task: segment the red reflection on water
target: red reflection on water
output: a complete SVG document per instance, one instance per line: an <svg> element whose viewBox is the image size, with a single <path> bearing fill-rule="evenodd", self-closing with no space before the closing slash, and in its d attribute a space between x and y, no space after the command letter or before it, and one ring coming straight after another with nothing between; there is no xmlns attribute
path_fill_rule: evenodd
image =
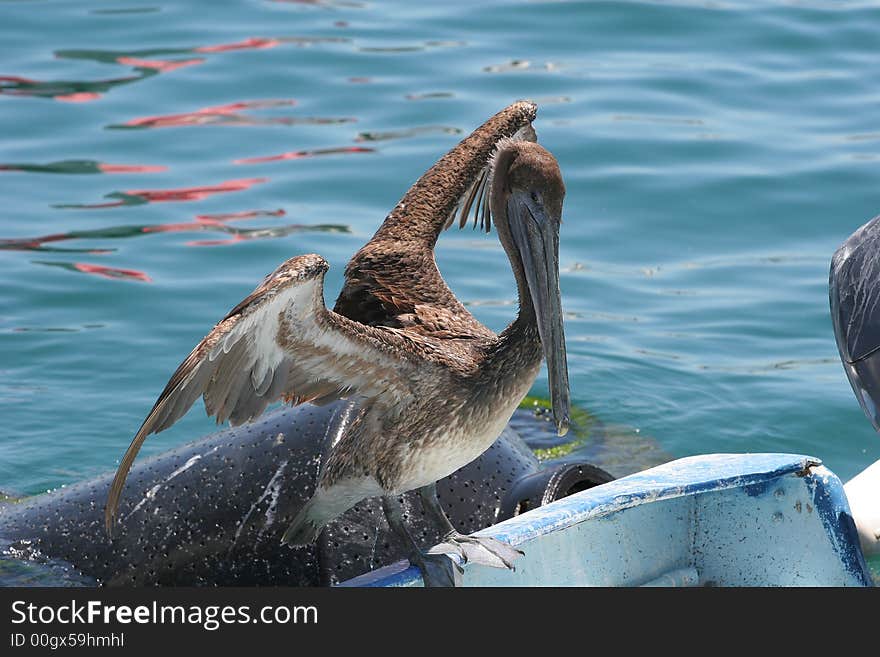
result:
<svg viewBox="0 0 880 657"><path fill-rule="evenodd" d="M145 273L137 270L116 268L97 265L93 264L77 262L73 263L73 267L78 271L85 273L97 275L109 279L124 279L137 280L145 282L152 282L152 279Z"/></svg>
<svg viewBox="0 0 880 657"><path fill-rule="evenodd" d="M228 124L254 124L272 122L283 122L283 119L270 119L258 120L237 113L242 110L295 105L296 101L292 99L280 99L276 100L266 100L238 102L220 106L209 107L186 113L152 116L133 119L123 124L124 127L152 128L223 123Z"/></svg>
<svg viewBox="0 0 880 657"><path fill-rule="evenodd" d="M148 60L122 56L115 60L121 64L138 68L146 68L161 72L169 72L181 68L200 64L207 60L203 58L197 58L173 61L169 60Z"/></svg>
<svg viewBox="0 0 880 657"><path fill-rule="evenodd" d="M233 161L234 164L253 164L286 160L300 159L332 154L353 153L364 153L375 152L375 149L363 147L341 147L337 148L331 148L295 151L287 152L275 155L245 158L238 159Z"/></svg>
<svg viewBox="0 0 880 657"><path fill-rule="evenodd" d="M223 52L248 49L264 49L276 47L284 42L280 39L252 37L241 41L228 44L222 44L210 46L204 46L193 48L194 52L204 53Z"/></svg>

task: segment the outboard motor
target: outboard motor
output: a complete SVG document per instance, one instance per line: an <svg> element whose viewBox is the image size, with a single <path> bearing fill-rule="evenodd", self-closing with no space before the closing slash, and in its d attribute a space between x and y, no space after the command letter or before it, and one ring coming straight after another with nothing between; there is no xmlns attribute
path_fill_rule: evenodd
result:
<svg viewBox="0 0 880 657"><path fill-rule="evenodd" d="M305 405L269 413L253 423L223 431L141 462L131 470L112 539L104 532L103 509L112 476L108 475L19 502L0 506L0 549L6 558L6 573L10 560L30 561L33 568L69 569L62 581L35 581L42 584L173 585L282 585L305 586L331 585L404 558L407 552L387 526L378 498L365 500L329 524L315 545L293 549L279 542L286 527L313 492L324 455L359 413L356 403L343 401L321 407ZM481 457L438 483L439 498L449 518L462 533L470 533L574 492L614 479L606 471L578 460L543 466L510 426ZM441 540L437 529L426 521L417 492L402 495L411 531L427 548Z"/></svg>
<svg viewBox="0 0 880 657"><path fill-rule="evenodd" d="M848 379L863 410L876 430L880 432L880 217L875 217L852 234L833 254L829 278L829 290L832 321L838 348ZM865 554L880 554L880 460L848 482L845 488L862 547Z"/></svg>
<svg viewBox="0 0 880 657"><path fill-rule="evenodd" d="M829 280L829 289L832 321L838 348L846 373L860 404L876 430L880 431L880 342L880 217L875 217L851 235L837 250L832 259Z"/></svg>

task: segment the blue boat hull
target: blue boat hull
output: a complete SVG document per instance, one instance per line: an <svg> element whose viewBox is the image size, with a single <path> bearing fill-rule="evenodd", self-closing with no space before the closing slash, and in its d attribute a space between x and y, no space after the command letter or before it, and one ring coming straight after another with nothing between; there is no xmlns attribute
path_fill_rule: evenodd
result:
<svg viewBox="0 0 880 657"><path fill-rule="evenodd" d="M684 458L578 493L477 532L512 544L525 552L512 571L465 563L463 579L464 586L629 586L652 585L782 586L868 586L872 584L841 481L815 458L786 454L717 454ZM353 579L343 585L362 586L421 586L420 572L404 561Z"/></svg>

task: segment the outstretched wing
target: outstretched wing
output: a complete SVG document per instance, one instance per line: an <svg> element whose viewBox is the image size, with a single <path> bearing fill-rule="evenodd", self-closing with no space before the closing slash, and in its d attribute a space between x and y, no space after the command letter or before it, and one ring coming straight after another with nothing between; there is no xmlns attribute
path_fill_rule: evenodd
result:
<svg viewBox="0 0 880 657"><path fill-rule="evenodd" d="M326 309L323 298L323 278L329 264L315 254L292 258L282 265L214 327L178 367L126 451L110 489L105 514L106 530L111 530L125 480L139 449L148 435L167 429L186 413L199 396L203 396L208 416L215 416L219 424L229 419L234 426L258 416L270 403L282 397L295 404L306 402L320 403L353 395L374 399L373 404L390 408L404 405L409 398L414 367L405 355L404 342L411 340L397 331L361 325Z"/></svg>
<svg viewBox="0 0 880 657"><path fill-rule="evenodd" d="M387 217L372 239L352 258L345 270L345 284L333 309L337 313L366 324L407 328L411 331L439 337L489 337L493 333L472 317L447 286L437 269L433 250L440 233L459 217L463 227L472 208L480 218L482 227L488 231L490 224L487 188L491 177L491 159L499 143L505 139L537 140L531 124L536 115L536 104L520 100L500 111L458 144L417 180Z"/></svg>

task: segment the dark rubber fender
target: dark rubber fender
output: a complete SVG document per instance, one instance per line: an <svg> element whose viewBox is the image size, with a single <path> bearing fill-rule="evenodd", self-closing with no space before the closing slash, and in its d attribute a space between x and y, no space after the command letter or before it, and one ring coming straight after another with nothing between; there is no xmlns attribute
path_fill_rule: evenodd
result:
<svg viewBox="0 0 880 657"><path fill-rule="evenodd" d="M129 475L112 540L104 532L103 509L112 474L0 507L0 536L6 556L71 564L75 571L104 585L331 585L406 557L404 548L388 530L378 499L367 499L328 525L315 545L293 549L279 543L285 528L312 493L323 456L359 411L355 403L339 402L323 407L307 405L275 411L250 424L226 430L137 463ZM566 463L544 469L517 433L508 427L484 455L438 483L440 501L454 525L465 534L489 526L523 510L613 478L589 464ZM427 548L442 538L425 520L418 495L412 491L402 496L411 529Z"/></svg>

